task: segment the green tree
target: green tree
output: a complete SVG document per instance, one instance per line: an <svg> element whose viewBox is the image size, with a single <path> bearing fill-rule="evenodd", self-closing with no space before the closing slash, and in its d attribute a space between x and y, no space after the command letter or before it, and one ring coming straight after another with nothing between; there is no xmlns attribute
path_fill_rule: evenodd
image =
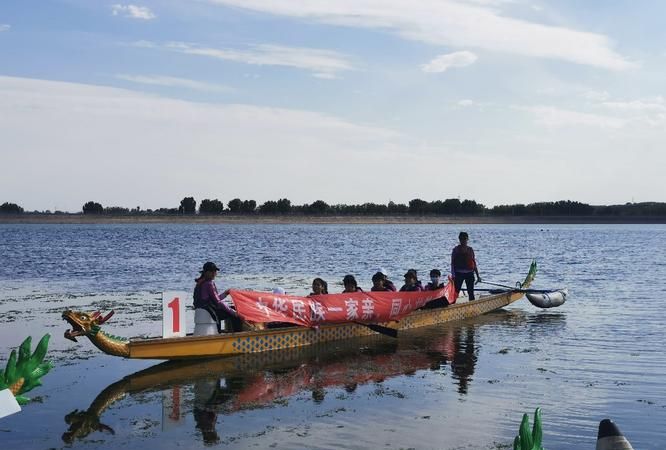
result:
<svg viewBox="0 0 666 450"><path fill-rule="evenodd" d="M255 200L246 200L242 202L241 211L244 213L254 213L256 209L257 205Z"/></svg>
<svg viewBox="0 0 666 450"><path fill-rule="evenodd" d="M408 211L410 215L418 215L425 214L428 210L428 202L421 199L414 199L409 202L409 209Z"/></svg>
<svg viewBox="0 0 666 450"><path fill-rule="evenodd" d="M0 213L13 214L23 213L24 209L18 205L14 203L13 203L6 202L1 205L0 206Z"/></svg>
<svg viewBox="0 0 666 450"><path fill-rule="evenodd" d="M330 207L327 203L322 200L318 200L307 206L305 208L305 212L307 213L318 214L326 214L330 208Z"/></svg>
<svg viewBox="0 0 666 450"><path fill-rule="evenodd" d="M220 214L224 209L224 203L217 199L209 200L211 199L205 199L200 202L199 213L202 214Z"/></svg>
<svg viewBox="0 0 666 450"><path fill-rule="evenodd" d="M404 204L397 204L392 201L389 201L387 208L389 214L404 214L408 213L408 206Z"/></svg>
<svg viewBox="0 0 666 450"><path fill-rule="evenodd" d="M228 202L227 206L231 213L237 213L241 212L242 204L243 204L240 198L235 198Z"/></svg>
<svg viewBox="0 0 666 450"><path fill-rule="evenodd" d="M259 207L259 210L260 214L276 214L278 211L278 202L270 200L265 202Z"/></svg>
<svg viewBox="0 0 666 450"><path fill-rule="evenodd" d="M285 198L284 198L277 200L277 211L282 214L287 214L291 212L292 208L291 201Z"/></svg>
<svg viewBox="0 0 666 450"><path fill-rule="evenodd" d="M112 207L106 207L104 208L104 212L105 214L116 215L126 215L130 213L130 209L123 207L116 206Z"/></svg>
<svg viewBox="0 0 666 450"><path fill-rule="evenodd" d="M442 210L441 210L443 214L459 214L461 211L461 204L460 200L456 198L447 199L442 202Z"/></svg>
<svg viewBox="0 0 666 450"><path fill-rule="evenodd" d="M89 201L83 205L82 209L84 214L101 214L105 211L103 207L100 203L92 201Z"/></svg>
<svg viewBox="0 0 666 450"><path fill-rule="evenodd" d="M179 209L179 213L183 214L192 215L196 213L196 202L194 198L192 197L186 197L181 200Z"/></svg>

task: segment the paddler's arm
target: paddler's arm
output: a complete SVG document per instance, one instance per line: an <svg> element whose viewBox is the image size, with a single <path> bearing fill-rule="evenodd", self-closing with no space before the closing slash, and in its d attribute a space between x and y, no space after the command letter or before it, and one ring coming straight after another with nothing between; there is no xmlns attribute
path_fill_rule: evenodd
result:
<svg viewBox="0 0 666 450"><path fill-rule="evenodd" d="M223 300L225 298L229 295L229 289L225 290L220 296L215 288L211 285L210 292L211 297L215 300L216 303L220 306L229 314L235 317L239 317L236 311L228 306Z"/></svg>
<svg viewBox="0 0 666 450"><path fill-rule="evenodd" d="M478 266L476 261L475 256L473 249L471 249L474 263L474 271L476 275L476 283L480 283L481 282L481 278L479 274Z"/></svg>
<svg viewBox="0 0 666 450"><path fill-rule="evenodd" d="M454 278L455 278L455 272L454 257L456 252L456 248L455 246L451 253L451 277Z"/></svg>

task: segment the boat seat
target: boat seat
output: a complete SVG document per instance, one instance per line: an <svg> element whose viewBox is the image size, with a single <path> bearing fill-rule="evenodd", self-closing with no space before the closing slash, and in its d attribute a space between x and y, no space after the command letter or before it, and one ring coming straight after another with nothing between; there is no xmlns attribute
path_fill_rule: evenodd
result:
<svg viewBox="0 0 666 450"><path fill-rule="evenodd" d="M206 336L219 334L222 326L213 312L204 308L195 308L194 320L195 324L193 335L196 336Z"/></svg>

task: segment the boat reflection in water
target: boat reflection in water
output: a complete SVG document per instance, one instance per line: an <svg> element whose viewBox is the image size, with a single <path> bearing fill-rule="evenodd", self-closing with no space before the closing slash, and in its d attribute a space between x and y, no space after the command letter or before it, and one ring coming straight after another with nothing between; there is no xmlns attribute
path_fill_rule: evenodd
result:
<svg viewBox="0 0 666 450"><path fill-rule="evenodd" d="M64 417L69 428L62 436L63 442L70 443L96 432L115 433L111 427L102 423L101 417L106 409L127 395L175 390L184 397L190 395L188 399L179 399L179 408L191 408L196 426L206 444L218 442L220 438L216 430L219 415L229 415L245 409L253 409L277 405L281 400L309 390L314 402L323 402L328 389L341 388L350 393L355 391L359 385L382 382L389 378L412 374L421 370L442 370L449 366L459 394L466 394L477 364L477 353L475 347L475 328L485 322L520 320L522 314L514 311L500 311L466 323L411 333L405 333L397 340L390 340L383 337L366 337L320 346L314 346L211 360L166 362L132 374L110 385L99 394L86 411L75 410Z"/></svg>

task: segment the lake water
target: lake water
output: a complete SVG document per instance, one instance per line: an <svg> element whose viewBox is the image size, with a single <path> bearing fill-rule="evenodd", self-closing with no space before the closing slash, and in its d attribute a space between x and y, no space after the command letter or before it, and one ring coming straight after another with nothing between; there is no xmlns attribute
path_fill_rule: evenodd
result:
<svg viewBox="0 0 666 450"><path fill-rule="evenodd" d="M202 448L212 444L227 448L409 448L472 449L510 448L523 413L543 409L544 445L547 449L594 449L598 421L610 416L638 449L663 449L666 437L666 352L664 344L666 269L666 225L467 225L483 279L511 285L523 278L533 257L540 268L534 288L570 287L568 303L557 309L539 310L523 299L504 310L464 322L401 333L400 338L372 337L268 357L260 355L187 365L169 364L153 368L155 361L125 360L101 354L85 337L76 345L62 336L68 325L59 318L63 309L117 311L105 327L120 336L161 334L161 290L190 290L203 261L214 260L221 268L217 286L269 290L278 285L295 294L307 294L313 276L327 279L331 293L342 291L341 278L352 272L366 289L375 268L384 266L397 284L407 268L416 268L424 281L433 266L448 270L450 252L461 226L439 225L0 225L0 363L3 368L10 351L30 334L35 341L48 331L52 336L48 357L56 366L43 380L44 384L27 395L38 399L18 414L0 420L0 447L29 449L64 448Z"/></svg>

